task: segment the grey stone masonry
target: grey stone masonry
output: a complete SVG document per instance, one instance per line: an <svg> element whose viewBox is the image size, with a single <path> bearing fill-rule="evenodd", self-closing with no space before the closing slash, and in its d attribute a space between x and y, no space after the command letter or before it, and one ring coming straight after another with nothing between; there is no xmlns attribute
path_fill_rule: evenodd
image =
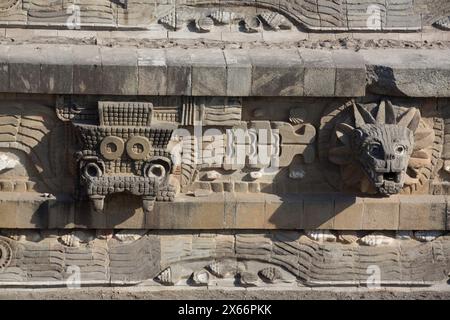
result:
<svg viewBox="0 0 450 320"><path fill-rule="evenodd" d="M305 49L188 49L175 48L163 49L146 49L130 47L113 48L90 45L7 45L0 48L0 92L56 94L106 94L139 95L238 96L258 96L363 97L367 92L389 94L393 96L428 97L444 97L450 95L450 52L446 50L396 50L378 49L358 51L340 50L329 51Z"/></svg>

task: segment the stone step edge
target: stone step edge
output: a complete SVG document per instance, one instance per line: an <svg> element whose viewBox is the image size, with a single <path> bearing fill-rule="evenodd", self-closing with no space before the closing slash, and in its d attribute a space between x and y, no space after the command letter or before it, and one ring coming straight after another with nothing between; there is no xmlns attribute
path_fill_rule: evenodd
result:
<svg viewBox="0 0 450 320"><path fill-rule="evenodd" d="M39 228L46 229L69 229L80 228L107 229L157 229L180 230L264 229L295 230L315 229L334 230L450 230L450 196L417 195L413 196L394 196L387 198L362 198L339 194L300 194L279 196L270 194L212 194L207 197L197 197L181 195L173 202L156 202L154 210L145 213L139 200L129 204L130 209L126 210L120 204L120 200L108 201L103 213L95 212L88 201L78 202L65 202L54 199L45 200L37 193L35 198L29 196L25 198L18 193L11 192L0 197L0 228L31 229Z"/></svg>
<svg viewBox="0 0 450 320"><path fill-rule="evenodd" d="M122 95L126 96L147 95L180 96L231 96L235 97L260 96L331 97L361 97L366 95L366 91L388 95L418 97L450 97L450 50L422 50L394 49L353 51L349 50L275 49L182 49L178 48L162 49L149 49L130 47L105 47L86 45L2 45L0 49L0 93L75 94Z"/></svg>

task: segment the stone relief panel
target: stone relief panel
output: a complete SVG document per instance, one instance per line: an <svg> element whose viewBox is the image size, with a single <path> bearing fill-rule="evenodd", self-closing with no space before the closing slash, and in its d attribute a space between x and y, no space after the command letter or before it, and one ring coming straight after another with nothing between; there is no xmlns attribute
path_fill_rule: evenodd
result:
<svg viewBox="0 0 450 320"><path fill-rule="evenodd" d="M54 112L54 107L50 107L37 103L28 103L13 101L2 101L0 105L1 112L0 117L0 184L2 192L26 192L43 193L55 195L68 194L72 193L74 189L73 184L70 178L71 172L71 162L68 158L69 152L68 147L72 142L70 129L58 120Z"/></svg>
<svg viewBox="0 0 450 320"><path fill-rule="evenodd" d="M155 233L147 230L122 230L111 233L91 230L61 231L50 230L22 231L0 230L4 234L0 238L0 286L37 285L66 286L73 266L79 266L79 280L82 285L98 285L111 284L130 285L137 284L175 286L269 287L274 285L287 287L308 286L319 286L366 285L368 267L375 265L381 268L380 285L421 286L430 286L448 281L450 246L448 233L375 233L359 232L322 233L312 231L300 232L290 231L181 234L172 232Z"/></svg>
<svg viewBox="0 0 450 320"><path fill-rule="evenodd" d="M126 100L112 96L62 96L50 101L11 99L0 103L0 184L2 196L13 202L13 195L29 194L41 198L44 193L60 204L60 199L78 206L80 211L92 209L93 213L109 212L113 204L119 206L127 199L134 203L126 210L127 215L136 212L152 213L155 201L162 202L158 214L184 202L201 203L207 201L221 204L227 196L264 202L271 197L281 197L277 203L289 196L301 203L304 195L316 194L321 203L329 203L326 208L331 217L336 212L334 196L357 197L382 200L396 205L392 195L448 195L450 182L448 147L448 104L447 100L369 97L359 99L335 98L244 98L222 97L130 97ZM53 212L67 212L58 203ZM117 221L125 221L129 217L122 216ZM153 225L166 222L148 221ZM319 198L325 194L327 199Z"/></svg>
<svg viewBox="0 0 450 320"><path fill-rule="evenodd" d="M330 175L330 180L345 187L355 187L365 193L376 193L387 195L402 192L410 193L424 188L435 171L435 165L440 156L442 136L442 121L438 119L424 120L421 116L420 111L413 107L407 108L395 106L388 100L379 103L363 105L352 102L325 115L322 119L322 127L320 139L320 146L321 158L330 162L340 167L341 174L339 179L334 175Z"/></svg>
<svg viewBox="0 0 450 320"><path fill-rule="evenodd" d="M445 24L445 20L436 21L450 15L450 9L444 0L423 0L414 2L413 0L375 0L364 2L358 0L308 1L304 0L220 1L203 1L129 0L98 0L68 1L56 0L52 1L30 0L7 0L0 3L0 16L5 25L19 25L42 26L48 25L59 26L74 24L74 29L83 28L121 28L158 29L158 23L172 30L181 30L200 32L209 32L215 29L249 32L288 30L295 29L313 31L344 30L384 30L388 31L403 30L421 30L422 26L434 24L438 27Z"/></svg>

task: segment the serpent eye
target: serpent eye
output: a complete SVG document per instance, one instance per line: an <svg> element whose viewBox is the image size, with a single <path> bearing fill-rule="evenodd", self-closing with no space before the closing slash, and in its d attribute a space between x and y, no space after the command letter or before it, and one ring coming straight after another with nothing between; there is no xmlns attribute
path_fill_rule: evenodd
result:
<svg viewBox="0 0 450 320"><path fill-rule="evenodd" d="M403 145L397 145L395 148L395 153L398 155L403 155L405 153L406 149Z"/></svg>
<svg viewBox="0 0 450 320"><path fill-rule="evenodd" d="M370 144L368 148L369 153L371 156L378 157L382 155L383 150L381 145L379 144Z"/></svg>

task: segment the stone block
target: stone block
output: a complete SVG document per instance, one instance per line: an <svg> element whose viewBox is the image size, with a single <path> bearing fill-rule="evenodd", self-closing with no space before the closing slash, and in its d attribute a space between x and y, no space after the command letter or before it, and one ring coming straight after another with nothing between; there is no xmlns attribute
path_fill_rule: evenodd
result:
<svg viewBox="0 0 450 320"><path fill-rule="evenodd" d="M191 95L192 91L192 72L191 59L189 51L181 49L171 49L166 51L167 73L167 95Z"/></svg>
<svg viewBox="0 0 450 320"><path fill-rule="evenodd" d="M304 196L303 215L302 225L303 229L333 229L334 205L334 200L331 194L309 194L311 195Z"/></svg>
<svg viewBox="0 0 450 320"><path fill-rule="evenodd" d="M264 196L265 200L265 217L266 223L264 227L270 229L302 229L302 219L304 215L303 208L303 197L299 195L285 196L281 197L274 195L266 195Z"/></svg>
<svg viewBox="0 0 450 320"><path fill-rule="evenodd" d="M399 218L400 204L398 196L391 196L388 198L364 198L364 207L362 229L365 230L397 230L399 226Z"/></svg>
<svg viewBox="0 0 450 320"><path fill-rule="evenodd" d="M251 91L253 96L302 96L304 92L304 65L296 49L278 50L280 49L262 50L252 49L249 53L252 64L252 87Z"/></svg>
<svg viewBox="0 0 450 320"><path fill-rule="evenodd" d="M73 94L97 94L102 91L103 87L102 82L102 64L100 50L97 46L75 46L72 48L73 68Z"/></svg>
<svg viewBox="0 0 450 320"><path fill-rule="evenodd" d="M225 96L227 93L227 73L225 59L222 50L218 49L199 49L195 50L190 50L192 66L192 96Z"/></svg>
<svg viewBox="0 0 450 320"><path fill-rule="evenodd" d="M399 230L445 230L446 226L447 203L445 197L443 196L419 195L421 196L404 196L400 197L400 211Z"/></svg>
<svg viewBox="0 0 450 320"><path fill-rule="evenodd" d="M46 46L42 49L42 53L45 62L41 65L40 90L41 93L58 94L68 94L73 92L73 72L72 49L68 46Z"/></svg>
<svg viewBox="0 0 450 320"><path fill-rule="evenodd" d="M427 50L385 49L381 55L379 50L368 50L360 53L364 56L367 69L368 85L368 90L373 93L385 95L389 95L413 97L447 97L450 93L450 86L448 86L448 80L450 77L450 56L446 50Z"/></svg>
<svg viewBox="0 0 450 320"><path fill-rule="evenodd" d="M334 96L335 92L336 72L336 68L331 52L322 50L312 50L300 49L300 54L305 66L304 83L304 95L307 96L321 97L326 96Z"/></svg>
<svg viewBox="0 0 450 320"><path fill-rule="evenodd" d="M261 229L265 224L265 204L264 199L261 195L245 194L236 194L236 203L235 220L235 224L232 228L247 229Z"/></svg>
<svg viewBox="0 0 450 320"><path fill-rule="evenodd" d="M8 55L10 48L10 46L0 46L0 92L9 92L9 62Z"/></svg>
<svg viewBox="0 0 450 320"><path fill-rule="evenodd" d="M44 62L42 54L42 49L38 46L23 45L11 46L8 54L9 70L9 85L11 92L32 93L38 93L40 85L41 65Z"/></svg>
<svg viewBox="0 0 450 320"><path fill-rule="evenodd" d="M138 59L138 95L165 95L167 92L167 68L165 51L160 49L137 49Z"/></svg>
<svg viewBox="0 0 450 320"><path fill-rule="evenodd" d="M332 56L336 69L335 97L356 97L365 96L366 82L366 69L363 57L357 53L349 51L340 50L338 51L333 51Z"/></svg>
<svg viewBox="0 0 450 320"><path fill-rule="evenodd" d="M102 94L129 95L136 95L138 92L138 67L137 62L138 58L136 49L124 48L113 48L101 47L102 71Z"/></svg>
<svg viewBox="0 0 450 320"><path fill-rule="evenodd" d="M23 229L33 229L37 228L48 229L48 199L44 198L39 194L31 193L3 192L2 191L0 199L0 228Z"/></svg>
<svg viewBox="0 0 450 320"><path fill-rule="evenodd" d="M244 50L225 50L224 53L227 66L227 96L251 96L252 66L248 51Z"/></svg>
<svg viewBox="0 0 450 320"><path fill-rule="evenodd" d="M357 230L361 229L362 225L363 216L364 204L362 199L354 196L338 195L334 197L334 229L339 230Z"/></svg>

